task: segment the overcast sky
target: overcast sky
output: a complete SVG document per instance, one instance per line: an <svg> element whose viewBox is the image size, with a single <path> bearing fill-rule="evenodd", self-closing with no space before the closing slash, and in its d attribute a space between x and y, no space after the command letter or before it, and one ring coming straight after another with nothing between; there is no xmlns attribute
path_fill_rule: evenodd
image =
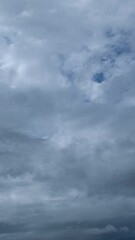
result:
<svg viewBox="0 0 135 240"><path fill-rule="evenodd" d="M0 240L131 240L135 239L135 0L0 0Z"/></svg>

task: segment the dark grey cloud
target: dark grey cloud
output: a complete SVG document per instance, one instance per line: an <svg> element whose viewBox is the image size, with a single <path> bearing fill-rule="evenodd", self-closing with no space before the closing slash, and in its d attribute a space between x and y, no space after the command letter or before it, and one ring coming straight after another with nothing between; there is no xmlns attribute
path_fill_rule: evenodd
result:
<svg viewBox="0 0 135 240"><path fill-rule="evenodd" d="M134 79L135 55L134 39L135 33L134 25L135 19L135 3L131 0L102 1L94 0L71 0L67 1L57 0L0 0L0 239L28 240L32 239L63 240L91 240L107 239L118 240L135 239L135 198L134 182L135 168L134 160L135 154L135 129L134 125L135 117L134 111L135 105L135 83Z"/></svg>

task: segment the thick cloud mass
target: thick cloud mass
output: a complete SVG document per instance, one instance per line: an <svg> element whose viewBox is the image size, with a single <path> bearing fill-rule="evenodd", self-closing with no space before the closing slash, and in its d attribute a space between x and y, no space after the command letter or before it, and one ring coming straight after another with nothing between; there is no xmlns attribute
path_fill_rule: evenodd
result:
<svg viewBox="0 0 135 240"><path fill-rule="evenodd" d="M0 0L0 240L123 240L135 240L135 91L135 0L11 0Z"/></svg>

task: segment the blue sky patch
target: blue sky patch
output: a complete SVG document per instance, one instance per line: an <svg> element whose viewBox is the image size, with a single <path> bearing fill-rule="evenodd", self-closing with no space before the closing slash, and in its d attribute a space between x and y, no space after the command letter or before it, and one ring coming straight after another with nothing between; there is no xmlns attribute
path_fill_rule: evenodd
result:
<svg viewBox="0 0 135 240"><path fill-rule="evenodd" d="M94 74L93 79L93 80L98 83L102 83L105 79L104 73L102 72L101 72Z"/></svg>

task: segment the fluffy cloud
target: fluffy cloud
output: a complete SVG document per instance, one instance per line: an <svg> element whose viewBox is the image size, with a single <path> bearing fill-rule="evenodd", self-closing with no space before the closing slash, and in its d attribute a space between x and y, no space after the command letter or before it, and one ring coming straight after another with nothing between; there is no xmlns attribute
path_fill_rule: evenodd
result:
<svg viewBox="0 0 135 240"><path fill-rule="evenodd" d="M134 39L135 3L131 0L103 1L93 0L69 0L68 2L60 0L0 0L0 187L1 191L0 198L0 239L45 239L49 240L58 239L102 239L102 234L105 239L122 239L123 235L129 239L134 236L134 214L135 204L134 197L135 163L134 165L135 147L134 123L135 119L134 109L135 105L135 99L134 95L135 85L134 80L135 54Z"/></svg>

